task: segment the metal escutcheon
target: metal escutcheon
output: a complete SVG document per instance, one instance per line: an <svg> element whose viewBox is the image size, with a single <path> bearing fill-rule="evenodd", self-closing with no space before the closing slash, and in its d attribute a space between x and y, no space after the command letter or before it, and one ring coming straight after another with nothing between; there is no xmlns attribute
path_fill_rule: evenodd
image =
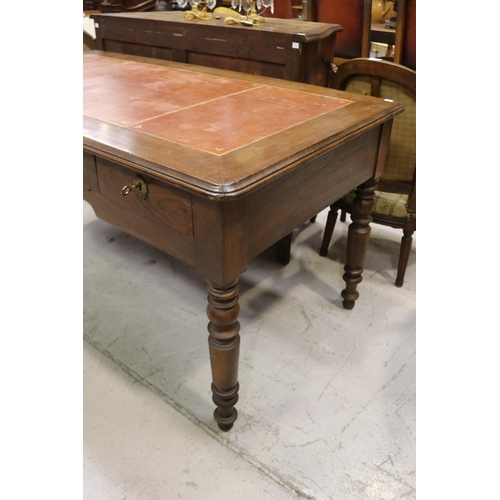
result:
<svg viewBox="0 0 500 500"><path fill-rule="evenodd" d="M147 198L148 193L148 189L144 179L140 176L137 176L132 185L128 185L122 188L121 193L124 197L131 193L130 192L134 191L137 196L143 200Z"/></svg>

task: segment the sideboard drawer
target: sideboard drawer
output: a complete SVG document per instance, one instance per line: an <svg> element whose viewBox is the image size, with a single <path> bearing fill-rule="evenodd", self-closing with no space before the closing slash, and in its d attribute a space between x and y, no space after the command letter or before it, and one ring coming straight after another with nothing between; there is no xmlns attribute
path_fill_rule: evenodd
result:
<svg viewBox="0 0 500 500"><path fill-rule="evenodd" d="M191 194L145 175L139 175L131 169L126 168L96 156L97 173L99 181L100 194L119 205L132 210L138 214L166 225L184 234L193 236L193 224ZM147 194L145 198L136 194L136 189L123 189L134 185L134 181L140 181L147 186Z"/></svg>

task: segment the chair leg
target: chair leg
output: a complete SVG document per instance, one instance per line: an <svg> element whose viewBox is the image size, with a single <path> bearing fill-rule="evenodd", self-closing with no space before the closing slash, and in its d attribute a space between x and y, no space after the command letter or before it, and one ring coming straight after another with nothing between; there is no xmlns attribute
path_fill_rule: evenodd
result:
<svg viewBox="0 0 500 500"><path fill-rule="evenodd" d="M321 247L319 252L320 256L326 256L336 222L339 208L335 205L331 205L329 211L325 228L324 235Z"/></svg>
<svg viewBox="0 0 500 500"><path fill-rule="evenodd" d="M400 252L399 259L397 276L395 284L398 287L402 287L407 266L412 245L412 236L415 230L411 229L412 230L404 230L403 233L404 233L401 242Z"/></svg>
<svg viewBox="0 0 500 500"><path fill-rule="evenodd" d="M346 220L346 211L344 210L342 210L341 213L340 221L343 222L347 221Z"/></svg>

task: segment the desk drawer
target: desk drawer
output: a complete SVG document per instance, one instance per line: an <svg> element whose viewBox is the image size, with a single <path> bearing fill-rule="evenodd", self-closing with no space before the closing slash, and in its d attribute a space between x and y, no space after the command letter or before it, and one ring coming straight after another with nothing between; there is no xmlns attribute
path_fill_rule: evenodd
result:
<svg viewBox="0 0 500 500"><path fill-rule="evenodd" d="M140 175L147 187L147 197L143 199L132 190L128 195L122 195L123 187L131 186L138 177L137 173L130 169L126 168L104 159L96 157L96 164L100 195L121 206L133 211L138 215L154 220L184 234L193 236L193 224L191 195L179 189L146 175ZM126 226L126 220L123 225Z"/></svg>

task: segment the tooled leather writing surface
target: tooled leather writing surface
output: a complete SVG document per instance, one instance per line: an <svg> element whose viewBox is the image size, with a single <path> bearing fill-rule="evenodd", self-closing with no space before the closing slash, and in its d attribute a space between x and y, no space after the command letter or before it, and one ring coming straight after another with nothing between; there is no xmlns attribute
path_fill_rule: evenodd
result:
<svg viewBox="0 0 500 500"><path fill-rule="evenodd" d="M117 125L191 148L217 155L222 155L349 104L348 100L321 96L289 89L270 87L266 85L165 67L103 58L105 60L86 61L84 89L84 115L98 120Z"/></svg>
<svg viewBox="0 0 500 500"><path fill-rule="evenodd" d="M173 62L100 52L84 54L84 149L145 173L192 191L215 197L240 196L288 170L295 168L312 155L330 149L397 114L401 106L374 98L341 92L326 88Z"/></svg>

